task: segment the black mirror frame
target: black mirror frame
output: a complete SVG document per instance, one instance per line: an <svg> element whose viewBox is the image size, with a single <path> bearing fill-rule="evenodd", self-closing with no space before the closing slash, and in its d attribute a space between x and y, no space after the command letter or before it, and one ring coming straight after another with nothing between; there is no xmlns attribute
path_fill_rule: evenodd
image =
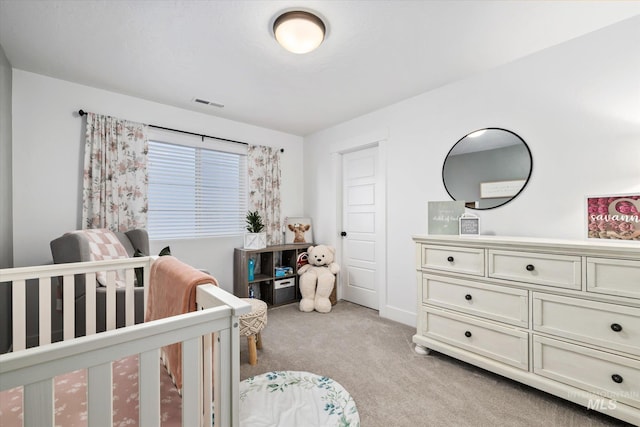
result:
<svg viewBox="0 0 640 427"><path fill-rule="evenodd" d="M455 201L457 200L451 193L447 187L445 180L445 166L450 154L458 144L470 135L481 130L498 130L510 133L520 140L526 149L529 156L530 166L528 175L524 184L520 190L508 200L498 205L484 208L477 208L469 207L469 209L478 210L488 210L497 208L503 206L518 197L528 184L533 172L533 159L531 151L527 143L516 133L507 129L496 127L488 127L475 130L467 134L458 140L451 148L448 152L442 164L442 181L448 195Z"/></svg>

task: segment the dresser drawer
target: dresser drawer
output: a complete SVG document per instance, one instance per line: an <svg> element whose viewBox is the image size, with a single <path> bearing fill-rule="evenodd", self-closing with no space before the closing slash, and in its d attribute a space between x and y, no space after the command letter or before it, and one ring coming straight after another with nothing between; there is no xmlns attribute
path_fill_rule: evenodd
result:
<svg viewBox="0 0 640 427"><path fill-rule="evenodd" d="M533 293L533 327L535 331L543 332L632 354L640 355L640 309L631 307L540 293Z"/></svg>
<svg viewBox="0 0 640 427"><path fill-rule="evenodd" d="M640 261L609 259L603 258L587 257L587 291L606 294L636 298L640 298Z"/></svg>
<svg viewBox="0 0 640 427"><path fill-rule="evenodd" d="M472 248L422 245L422 268L481 276L484 276L485 270L485 262L484 249L476 249Z"/></svg>
<svg viewBox="0 0 640 427"><path fill-rule="evenodd" d="M503 327L462 315L431 309L423 309L421 314L424 318L422 335L443 342L524 370L528 370L528 333L519 330Z"/></svg>
<svg viewBox="0 0 640 427"><path fill-rule="evenodd" d="M581 256L570 256L494 250L489 250L488 254L489 264L489 277L556 287L581 290Z"/></svg>
<svg viewBox="0 0 640 427"><path fill-rule="evenodd" d="M452 278L445 278L433 275L423 274L423 303L429 304L478 316L488 319L507 323L522 327L528 327L528 291Z"/></svg>
<svg viewBox="0 0 640 427"><path fill-rule="evenodd" d="M560 341L534 335L533 342L534 351L533 360L534 373L581 389L587 390L599 396L608 398L640 409L640 361L570 344Z"/></svg>

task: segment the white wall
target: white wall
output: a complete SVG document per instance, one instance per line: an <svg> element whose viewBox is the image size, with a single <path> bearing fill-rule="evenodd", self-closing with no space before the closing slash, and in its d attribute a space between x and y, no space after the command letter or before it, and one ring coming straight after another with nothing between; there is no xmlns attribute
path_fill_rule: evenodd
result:
<svg viewBox="0 0 640 427"><path fill-rule="evenodd" d="M16 267L48 263L52 262L49 245L51 240L70 230L81 228L81 178L83 158L84 122L76 113L80 109L145 123L285 149L282 155L282 212L302 212L302 137L214 117L205 114L189 111L14 69L13 74L13 207L14 261ZM169 244L174 255L195 266L209 270L227 291L232 289L233 248L243 246L242 235L231 238L221 238L151 242L152 253Z"/></svg>
<svg viewBox="0 0 640 427"><path fill-rule="evenodd" d="M11 163L12 151L12 137L11 133L12 125L11 121L12 113L11 108L12 68L0 44L0 156L0 268L9 268L13 266L12 221L12 167ZM0 350L2 349L0 342Z"/></svg>
<svg viewBox="0 0 640 427"><path fill-rule="evenodd" d="M502 127L518 133L529 145L533 158L533 172L529 184L518 198L506 205L493 210L480 211L482 234L581 239L585 237L585 195L640 192L640 25L639 16L466 80L421 95L317 133L305 138L305 208L316 224L316 241L339 245L335 187L325 184L331 181L331 152L386 137L387 235L386 306L380 308L381 315L415 326L416 299L415 256L411 235L426 233L426 201L450 200L442 183L442 165L447 152L459 138L476 129L487 127Z"/></svg>
<svg viewBox="0 0 640 427"><path fill-rule="evenodd" d="M11 103L12 69L0 44L0 268L13 268L12 194L11 135ZM11 289L9 283L0 283L0 354L7 351L11 343L11 333L9 329L11 308Z"/></svg>

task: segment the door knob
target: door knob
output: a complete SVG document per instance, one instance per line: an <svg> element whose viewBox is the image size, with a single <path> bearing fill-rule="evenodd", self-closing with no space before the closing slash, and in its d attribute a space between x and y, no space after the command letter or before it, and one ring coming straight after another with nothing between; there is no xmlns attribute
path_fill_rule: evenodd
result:
<svg viewBox="0 0 640 427"><path fill-rule="evenodd" d="M343 237L346 237L347 236L347 232L346 231L343 231L339 234Z"/></svg>

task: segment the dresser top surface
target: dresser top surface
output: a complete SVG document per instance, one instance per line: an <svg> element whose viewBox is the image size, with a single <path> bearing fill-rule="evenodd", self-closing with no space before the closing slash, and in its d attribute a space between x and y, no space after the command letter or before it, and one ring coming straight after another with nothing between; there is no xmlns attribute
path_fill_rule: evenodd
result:
<svg viewBox="0 0 640 427"><path fill-rule="evenodd" d="M594 239L576 240L530 237L502 236L485 235L475 236L440 235L412 235L414 242L441 245L448 245L512 249L536 249L555 252L566 250L591 255L614 253L640 259L640 241L600 240Z"/></svg>

